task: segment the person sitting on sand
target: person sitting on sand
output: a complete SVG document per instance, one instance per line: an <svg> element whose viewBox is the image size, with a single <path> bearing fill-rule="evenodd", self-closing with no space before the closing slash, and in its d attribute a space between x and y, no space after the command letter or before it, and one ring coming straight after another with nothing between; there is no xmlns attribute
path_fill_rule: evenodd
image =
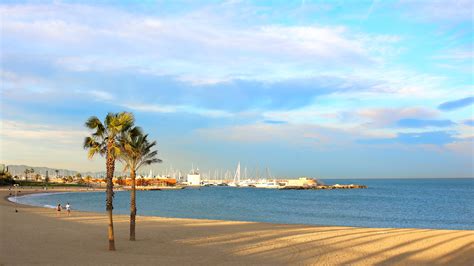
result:
<svg viewBox="0 0 474 266"><path fill-rule="evenodd" d="M68 202L65 207L66 207L67 213L69 217L71 212L70 205Z"/></svg>
<svg viewBox="0 0 474 266"><path fill-rule="evenodd" d="M56 208L57 214L57 216L60 216L61 211L62 207L61 209L61 204L59 203Z"/></svg>

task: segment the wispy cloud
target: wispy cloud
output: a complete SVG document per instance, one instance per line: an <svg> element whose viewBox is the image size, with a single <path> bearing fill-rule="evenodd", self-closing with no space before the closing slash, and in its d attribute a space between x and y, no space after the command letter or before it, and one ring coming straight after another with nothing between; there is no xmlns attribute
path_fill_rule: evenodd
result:
<svg viewBox="0 0 474 266"><path fill-rule="evenodd" d="M105 91L95 90L75 90L75 93L80 94L87 96L91 99L93 100L104 101L110 101L114 99L115 99L114 95L109 92Z"/></svg>
<svg viewBox="0 0 474 266"><path fill-rule="evenodd" d="M139 104L134 103L135 104L123 104L122 106L129 109L138 111L147 112L166 113L172 113L176 112L179 108L178 106L162 105Z"/></svg>
<svg viewBox="0 0 474 266"><path fill-rule="evenodd" d="M204 128L196 130L199 135L208 138L238 142L248 143L263 142L277 143L290 146L295 145L298 147L308 147L318 149L337 149L349 146L356 143L356 139L377 137L380 138L393 136L386 133L370 131L370 132L358 127L351 127L343 128L335 126L310 124L276 123L264 123L256 122L258 123L229 126L209 128Z"/></svg>
<svg viewBox="0 0 474 266"><path fill-rule="evenodd" d="M445 102L439 105L438 108L439 109L443 111L449 111L458 109L466 107L471 105L474 104L474 98L473 96L469 96L471 97L468 97L456 100L450 101Z"/></svg>
<svg viewBox="0 0 474 266"><path fill-rule="evenodd" d="M86 152L82 148L83 139L90 133L80 128L56 124L36 123L2 119L0 122L0 158L3 163L12 164L23 164L43 166L73 169L88 171L92 169L97 170L102 170L104 163L100 157L92 161L88 160Z"/></svg>
<svg viewBox="0 0 474 266"><path fill-rule="evenodd" d="M450 120L429 119L425 119L405 118L407 119L402 119L397 122L397 125L401 127L412 128L416 128L435 127L449 127L454 125L455 123Z"/></svg>
<svg viewBox="0 0 474 266"><path fill-rule="evenodd" d="M458 61L471 61L471 63L474 58L474 52L470 46L469 48L461 50L461 49L452 50L446 51L441 55L434 56L433 58L436 59L446 59Z"/></svg>
<svg viewBox="0 0 474 266"><path fill-rule="evenodd" d="M408 119L415 117L420 118L432 118L436 116L437 112L427 108L419 107L408 107L406 108L369 108L358 110L354 114L366 120L366 124L372 127L389 127L397 123L397 121Z"/></svg>
<svg viewBox="0 0 474 266"><path fill-rule="evenodd" d="M284 124L288 123L286 121L274 120L264 120L263 122L266 124Z"/></svg>
<svg viewBox="0 0 474 266"><path fill-rule="evenodd" d="M472 154L474 150L474 139L468 139L464 140L460 140L452 143L446 144L446 148L451 151L458 154L462 154L468 156L468 157L472 157Z"/></svg>
<svg viewBox="0 0 474 266"><path fill-rule="evenodd" d="M71 129L61 125L51 125L27 123L9 120L0 120L0 125L2 129L0 133L2 135L2 139L18 139L40 141L54 142L66 144L81 143L83 137L87 136L88 131L84 130L77 130Z"/></svg>
<svg viewBox="0 0 474 266"><path fill-rule="evenodd" d="M202 108L198 108L191 106L164 105L156 104L139 104L135 103L133 104L120 104L125 108L140 112L168 113L182 113L193 114L211 118L230 117L234 114L222 110L208 109Z"/></svg>
<svg viewBox="0 0 474 266"><path fill-rule="evenodd" d="M465 125L472 126L474 127L474 119L469 119L467 120L466 120L463 122Z"/></svg>
<svg viewBox="0 0 474 266"><path fill-rule="evenodd" d="M468 0L444 1L430 1L408 0L400 1L402 6L406 7L408 12L412 15L411 18L414 19L419 19L429 21L453 21L457 22L464 21L472 21L472 12L474 5L472 1Z"/></svg>
<svg viewBox="0 0 474 266"><path fill-rule="evenodd" d="M433 131L429 132L409 133L398 133L396 137L392 138L363 139L359 140L359 143L368 144L386 144L397 143L413 145L431 144L436 145L443 145L452 143L458 140L455 135L451 132L447 131Z"/></svg>

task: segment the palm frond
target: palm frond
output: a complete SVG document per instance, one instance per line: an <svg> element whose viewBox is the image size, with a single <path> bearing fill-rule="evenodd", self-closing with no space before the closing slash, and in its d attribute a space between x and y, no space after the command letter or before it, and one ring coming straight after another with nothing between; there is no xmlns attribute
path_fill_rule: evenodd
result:
<svg viewBox="0 0 474 266"><path fill-rule="evenodd" d="M93 158L95 154L99 153L100 155L101 151L99 146L96 146L94 147L89 148L88 153L88 158L91 159Z"/></svg>
<svg viewBox="0 0 474 266"><path fill-rule="evenodd" d="M95 116L90 116L92 117L88 118L84 125L90 129L95 129L100 123L101 125L101 121Z"/></svg>
<svg viewBox="0 0 474 266"><path fill-rule="evenodd" d="M148 135L143 133L140 127L134 127L129 130L125 132L121 138L121 148L122 152L121 156L127 158L126 160L129 162L129 167L133 169L138 170L141 166L161 162L161 159L156 158L158 151L151 151L152 147L156 145L156 141L150 142L148 140Z"/></svg>

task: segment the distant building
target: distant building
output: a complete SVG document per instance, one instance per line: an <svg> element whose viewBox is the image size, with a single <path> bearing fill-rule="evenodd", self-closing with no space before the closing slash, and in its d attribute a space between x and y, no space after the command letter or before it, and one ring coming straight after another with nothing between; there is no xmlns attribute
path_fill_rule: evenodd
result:
<svg viewBox="0 0 474 266"><path fill-rule="evenodd" d="M191 186L200 186L201 184L201 177L198 168L195 172L194 168L187 176L187 184Z"/></svg>

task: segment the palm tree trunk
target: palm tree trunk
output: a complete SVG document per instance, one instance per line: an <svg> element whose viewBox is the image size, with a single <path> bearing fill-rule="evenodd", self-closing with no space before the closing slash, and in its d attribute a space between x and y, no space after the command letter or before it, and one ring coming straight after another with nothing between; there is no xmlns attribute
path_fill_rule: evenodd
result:
<svg viewBox="0 0 474 266"><path fill-rule="evenodd" d="M109 247L109 251L115 251L114 231L113 225L113 221L112 210L107 210L109 222L108 227L108 233Z"/></svg>
<svg viewBox="0 0 474 266"><path fill-rule="evenodd" d="M113 178L115 165L115 161L111 153L111 150L113 146L113 140L108 142L106 161L107 174L106 203L106 208L108 215L108 219L109 221L108 228L109 250L114 252L115 248L113 221L112 211L113 209L113 198L114 194L113 189Z"/></svg>
<svg viewBox="0 0 474 266"><path fill-rule="evenodd" d="M136 174L135 169L132 169L131 172L132 186L131 193L130 218L130 239L131 241L135 241L135 225L137 209L136 206Z"/></svg>

